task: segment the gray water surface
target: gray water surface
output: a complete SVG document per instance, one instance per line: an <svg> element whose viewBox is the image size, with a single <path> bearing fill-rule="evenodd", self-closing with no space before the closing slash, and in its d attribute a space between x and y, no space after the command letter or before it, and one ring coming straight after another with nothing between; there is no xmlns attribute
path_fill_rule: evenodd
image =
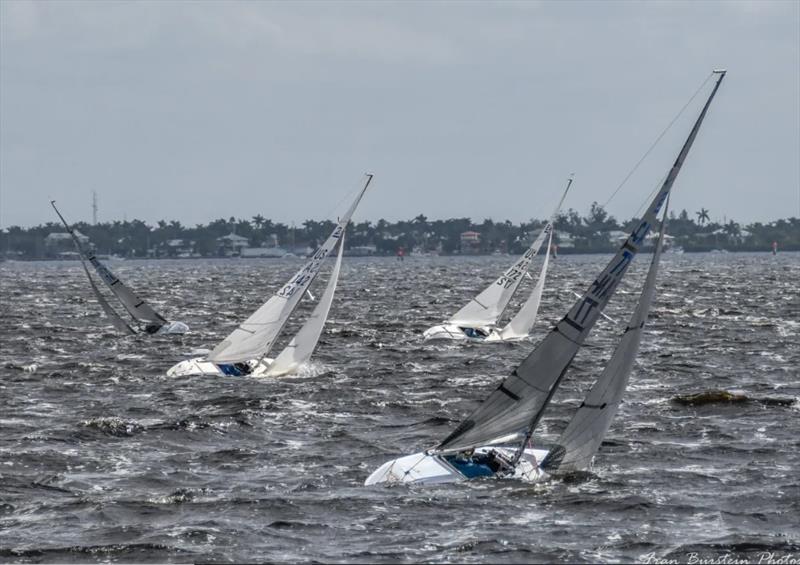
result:
<svg viewBox="0 0 800 565"><path fill-rule="evenodd" d="M533 339L520 344L460 345L421 342L420 333L453 313L513 261L512 257L372 259L345 258L333 310L311 365L300 375L282 379L224 378L167 378L164 372L196 347L212 347L274 292L301 264L301 260L111 261L110 268L167 317L187 322L193 331L185 336L116 336L95 303L78 262L1 263L0 272L0 560L34 562L346 561L351 562L536 562L641 561L649 558L687 560L692 553L712 558L728 554L755 562L763 553L800 558L800 254L665 254L652 315L625 400L587 478L534 485L489 479L431 487L362 487L364 479L384 461L437 444L525 357L611 256L563 256L553 263ZM539 446L554 441L607 359L636 301L649 259L639 257L607 311L617 324L601 319L559 391L534 439ZM749 401L689 406L674 402L676 396L717 389L742 392ZM529 281L512 304L512 310L526 298ZM314 305L306 301L298 314L307 314ZM325 285L327 270L314 286Z"/></svg>

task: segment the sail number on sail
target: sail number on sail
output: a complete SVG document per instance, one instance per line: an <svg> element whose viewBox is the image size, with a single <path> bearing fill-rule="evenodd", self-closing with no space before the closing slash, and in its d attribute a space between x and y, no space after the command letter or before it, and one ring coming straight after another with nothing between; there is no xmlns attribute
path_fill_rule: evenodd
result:
<svg viewBox="0 0 800 565"><path fill-rule="evenodd" d="M644 217L623 246L621 256L619 261L611 265L593 282L583 300L565 316L565 321L580 331L584 329L583 325L592 310L597 307L618 284L638 250L639 246L652 226L649 214ZM652 215L657 214L669 194L668 190L662 192L653 209Z"/></svg>
<svg viewBox="0 0 800 565"><path fill-rule="evenodd" d="M276 293L277 297L288 298L295 294L298 289L304 287L309 280L314 277L321 267L324 260L336 244L343 234L344 229L340 224L334 231L326 243L331 242L330 247L323 245L314 255L309 263L298 274Z"/></svg>
<svg viewBox="0 0 800 565"><path fill-rule="evenodd" d="M520 261L514 265L505 273L499 277L496 283L506 289L510 288L514 284L527 272L529 265L539 250L538 246L534 249L533 247L527 250ZM543 236L540 235L540 238L546 237L552 230L552 224L549 222L543 231Z"/></svg>

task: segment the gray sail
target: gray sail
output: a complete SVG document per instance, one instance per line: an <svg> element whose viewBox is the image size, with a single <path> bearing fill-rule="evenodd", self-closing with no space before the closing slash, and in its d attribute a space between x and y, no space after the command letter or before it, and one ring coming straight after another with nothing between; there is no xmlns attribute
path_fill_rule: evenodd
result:
<svg viewBox="0 0 800 565"><path fill-rule="evenodd" d="M123 306L136 321L152 324L164 325L168 321L157 312L142 299L126 286L102 263L97 259L93 252L87 255L87 259L92 265L97 273L119 300Z"/></svg>
<svg viewBox="0 0 800 565"><path fill-rule="evenodd" d="M151 324L163 325L168 321L146 303L120 281L108 268L97 259L94 253L84 250L73 230L55 206L54 200L50 202L78 248L78 252L90 262L99 276L121 303L125 309L136 321Z"/></svg>
<svg viewBox="0 0 800 565"><path fill-rule="evenodd" d="M648 317L654 294L666 223L668 201L664 211L660 233L641 295L624 334L601 375L597 380L554 447L550 449L547 456L541 463L541 467L551 473L566 473L587 469L600 446L616 413L629 379L639 348L644 327Z"/></svg>
<svg viewBox="0 0 800 565"><path fill-rule="evenodd" d="M722 70L714 87L667 177L639 222L614 257L581 297L538 346L509 377L505 379L493 393L435 449L439 451L461 450L497 442L500 437L505 441L514 436L523 437L533 430L572 361L615 291L652 226L657 222L657 216L667 198L694 141L711 103L725 74Z"/></svg>
<svg viewBox="0 0 800 565"><path fill-rule="evenodd" d="M80 258L82 266L86 274L94 294L98 302L106 315L117 330L123 333L133 335L136 331L120 317L118 313L114 310L102 295L96 285L89 271L84 258L79 249Z"/></svg>

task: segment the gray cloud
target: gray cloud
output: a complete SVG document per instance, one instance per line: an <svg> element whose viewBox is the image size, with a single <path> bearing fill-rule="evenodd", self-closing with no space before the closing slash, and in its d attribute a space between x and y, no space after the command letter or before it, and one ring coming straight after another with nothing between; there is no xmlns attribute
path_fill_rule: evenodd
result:
<svg viewBox="0 0 800 565"><path fill-rule="evenodd" d="M594 199L603 202L713 67L727 66L730 73L678 184L673 208L695 210L704 205L717 217L753 221L800 215L800 9L797 2L511 2L507 3L271 2L0 2L0 226L53 220L46 199L58 197L71 217L89 219L91 190L100 194L101 218L179 219L189 225L219 217L248 217L258 212L282 222L327 216L365 170L376 172L375 186L358 213L361 218L469 217L519 220L547 215L567 174L576 172L576 185L566 204L584 211ZM618 217L630 217L668 168L697 110L692 105L608 208Z"/></svg>

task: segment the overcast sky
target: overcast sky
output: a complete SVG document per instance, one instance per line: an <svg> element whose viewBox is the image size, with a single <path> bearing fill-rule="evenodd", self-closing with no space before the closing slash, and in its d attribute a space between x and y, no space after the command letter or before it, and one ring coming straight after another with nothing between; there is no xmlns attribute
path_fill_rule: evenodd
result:
<svg viewBox="0 0 800 565"><path fill-rule="evenodd" d="M47 200L57 198L70 220L90 220L92 190L98 192L100 221L140 218L149 221L178 219L187 226L229 216L250 218L257 213L284 223L336 216L366 170L376 173L374 182L355 219L463 218L519 221L549 216L569 172L577 176L565 206L586 213L592 201L604 202L715 67L729 71L675 188L673 209L710 209L712 219L732 218L745 223L800 215L800 1L495 2L89 2L0 0L0 226L30 226L55 219ZM630 218L667 171L710 88L710 81L607 208L618 218Z"/></svg>

